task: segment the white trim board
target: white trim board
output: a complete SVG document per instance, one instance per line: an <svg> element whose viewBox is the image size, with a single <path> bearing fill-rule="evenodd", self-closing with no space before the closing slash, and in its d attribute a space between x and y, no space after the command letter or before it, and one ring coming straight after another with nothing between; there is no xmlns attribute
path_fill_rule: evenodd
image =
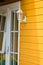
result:
<svg viewBox="0 0 43 65"><path fill-rule="evenodd" d="M20 1L16 2L6 5L2 6L0 6L0 15L4 14L5 16L4 12L5 14L8 9L11 11L18 10L20 5Z"/></svg>

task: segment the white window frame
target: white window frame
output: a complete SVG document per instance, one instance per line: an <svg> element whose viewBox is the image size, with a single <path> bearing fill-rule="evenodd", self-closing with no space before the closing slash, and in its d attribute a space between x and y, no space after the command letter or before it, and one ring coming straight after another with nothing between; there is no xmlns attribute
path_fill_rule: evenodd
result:
<svg viewBox="0 0 43 65"><path fill-rule="evenodd" d="M6 16L6 23L9 22L9 29L8 29L8 26L7 26L8 24L6 26L7 27L7 30L6 30L7 32L6 32L6 35L7 37L6 37L6 64L5 65L10 65L10 54L9 53L10 53L10 35L9 35L9 39L7 35L8 35L8 33L10 33L11 11L15 11L18 10L20 6L20 1L11 4L8 4L8 5L0 6L0 15L2 15L2 12L4 16ZM18 29L18 65L19 65L19 62L20 60L19 60L19 55L20 55L20 21L18 22L18 27L19 29ZM5 43L4 43L5 41L3 43L3 48L2 48L2 52L0 52L1 53L4 52L4 50L5 48L4 47L5 47ZM7 53L8 50L9 49L9 53ZM5 38L5 34L4 34L4 38ZM17 54L17 53L14 53ZM7 13L6 13L7 12ZM4 40L4 39L3 39ZM9 44L8 43L9 43ZM8 48L9 47L9 48Z"/></svg>

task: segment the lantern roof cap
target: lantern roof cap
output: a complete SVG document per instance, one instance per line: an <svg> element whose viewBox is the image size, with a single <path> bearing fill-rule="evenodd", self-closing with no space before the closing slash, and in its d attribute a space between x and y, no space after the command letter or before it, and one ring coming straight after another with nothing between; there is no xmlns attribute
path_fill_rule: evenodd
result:
<svg viewBox="0 0 43 65"><path fill-rule="evenodd" d="M16 13L22 13L24 12L20 9L16 11L18 12Z"/></svg>

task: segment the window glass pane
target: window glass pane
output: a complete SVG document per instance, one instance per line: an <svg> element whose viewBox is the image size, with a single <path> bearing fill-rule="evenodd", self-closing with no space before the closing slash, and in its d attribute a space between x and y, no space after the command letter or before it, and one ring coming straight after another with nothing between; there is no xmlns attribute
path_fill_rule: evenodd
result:
<svg viewBox="0 0 43 65"><path fill-rule="evenodd" d="M18 25L17 14L12 12L12 19L11 17L12 21L12 26L11 30L14 31L18 31Z"/></svg>
<svg viewBox="0 0 43 65"><path fill-rule="evenodd" d="M19 65L17 64L18 62L18 56L17 58L18 55L11 54L11 64L9 65Z"/></svg>
<svg viewBox="0 0 43 65"><path fill-rule="evenodd" d="M2 57L2 65L5 65L6 58L5 60L5 54L3 54Z"/></svg>
<svg viewBox="0 0 43 65"><path fill-rule="evenodd" d="M1 25L1 15L0 17L0 27Z"/></svg>
<svg viewBox="0 0 43 65"><path fill-rule="evenodd" d="M13 52L17 52L18 50L18 33L16 32L12 32L11 34L12 36L11 37L12 41L11 39L12 43L12 50Z"/></svg>
<svg viewBox="0 0 43 65"><path fill-rule="evenodd" d="M15 30L14 29L14 12L12 12L11 17L12 25L11 23L12 28L11 26L11 31Z"/></svg>
<svg viewBox="0 0 43 65"><path fill-rule="evenodd" d="M16 32L18 29L18 25L17 14L15 14L15 28Z"/></svg>
<svg viewBox="0 0 43 65"><path fill-rule="evenodd" d="M0 16L0 30L3 31L4 31L5 21L6 17L4 16Z"/></svg>
<svg viewBox="0 0 43 65"><path fill-rule="evenodd" d="M0 33L0 50L2 50L3 40L3 34L5 33L1 32Z"/></svg>
<svg viewBox="0 0 43 65"><path fill-rule="evenodd" d="M0 65L1 65L1 53L0 55Z"/></svg>
<svg viewBox="0 0 43 65"><path fill-rule="evenodd" d="M0 54L0 65L5 65L5 54Z"/></svg>
<svg viewBox="0 0 43 65"><path fill-rule="evenodd" d="M2 19L2 23L1 30L4 30L5 22L5 17L3 15Z"/></svg>

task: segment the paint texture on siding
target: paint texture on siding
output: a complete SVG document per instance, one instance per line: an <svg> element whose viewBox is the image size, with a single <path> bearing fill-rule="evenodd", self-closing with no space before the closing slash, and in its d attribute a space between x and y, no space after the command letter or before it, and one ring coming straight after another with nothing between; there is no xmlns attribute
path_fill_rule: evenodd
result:
<svg viewBox="0 0 43 65"><path fill-rule="evenodd" d="M27 19L26 23L21 23L21 29L20 34L21 32L20 37L21 37L20 42L21 43L20 46L20 65L25 65L23 64L28 65L43 65L43 1L39 0L22 0L21 3L21 7L27 17Z"/></svg>

